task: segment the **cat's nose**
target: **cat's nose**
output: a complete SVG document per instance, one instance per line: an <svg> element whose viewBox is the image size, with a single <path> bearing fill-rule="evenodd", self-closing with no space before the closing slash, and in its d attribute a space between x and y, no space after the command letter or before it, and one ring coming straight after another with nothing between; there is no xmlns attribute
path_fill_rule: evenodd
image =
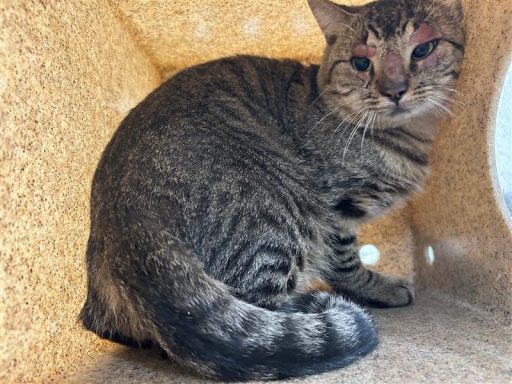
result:
<svg viewBox="0 0 512 384"><path fill-rule="evenodd" d="M386 97L396 104L398 104L401 99L407 91L409 87L408 81L402 81L397 83L385 84L379 85L379 91L382 95Z"/></svg>
<svg viewBox="0 0 512 384"><path fill-rule="evenodd" d="M388 52L383 59L381 72L377 81L378 90L382 95L398 105L399 101L405 94L409 87L408 77L405 70L402 56L395 52Z"/></svg>

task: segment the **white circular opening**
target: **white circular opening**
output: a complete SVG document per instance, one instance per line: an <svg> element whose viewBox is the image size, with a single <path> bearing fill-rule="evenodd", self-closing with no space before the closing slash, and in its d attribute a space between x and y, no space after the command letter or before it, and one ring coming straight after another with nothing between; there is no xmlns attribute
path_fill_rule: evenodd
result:
<svg viewBox="0 0 512 384"><path fill-rule="evenodd" d="M378 262L380 258L380 253L379 249L375 246L371 244L367 244L363 246L362 246L359 251L359 255L360 259L363 264L372 265L374 265Z"/></svg>
<svg viewBox="0 0 512 384"><path fill-rule="evenodd" d="M500 96L497 113L495 135L495 151L496 169L499 187L505 203L505 214L512 216L512 66L511 64L505 77Z"/></svg>
<svg viewBox="0 0 512 384"><path fill-rule="evenodd" d="M435 255L434 250L432 246L427 246L425 249L425 255L426 261L429 265L433 265L433 264L435 260Z"/></svg>

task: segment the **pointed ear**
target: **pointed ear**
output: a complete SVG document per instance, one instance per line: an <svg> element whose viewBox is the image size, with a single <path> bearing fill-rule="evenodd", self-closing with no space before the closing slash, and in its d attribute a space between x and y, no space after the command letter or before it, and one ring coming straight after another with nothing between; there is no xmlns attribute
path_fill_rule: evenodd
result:
<svg viewBox="0 0 512 384"><path fill-rule="evenodd" d="M345 28L351 29L350 25L354 17L358 12L358 8L345 6L334 3L328 0L308 0L308 3L322 31L328 41L330 36L334 35Z"/></svg>
<svg viewBox="0 0 512 384"><path fill-rule="evenodd" d="M461 0L449 0L445 2L449 5L449 6L452 11L452 15L457 21L462 22L464 18L464 13L462 4Z"/></svg>
<svg viewBox="0 0 512 384"><path fill-rule="evenodd" d="M462 10L462 4L461 0L444 0L444 3L451 7L452 9L457 10Z"/></svg>
<svg viewBox="0 0 512 384"><path fill-rule="evenodd" d="M454 21L458 22L462 22L464 18L464 13L462 4L461 0L430 0L422 3L423 8L426 16L426 20L430 19L432 16L436 16L442 19L446 18L447 16Z"/></svg>

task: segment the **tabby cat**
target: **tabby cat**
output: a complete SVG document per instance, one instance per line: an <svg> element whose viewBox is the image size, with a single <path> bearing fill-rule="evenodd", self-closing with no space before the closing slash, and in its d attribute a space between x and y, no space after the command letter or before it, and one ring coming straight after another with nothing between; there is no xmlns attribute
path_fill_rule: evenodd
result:
<svg viewBox="0 0 512 384"><path fill-rule="evenodd" d="M327 0L309 0L309 4L327 41L321 65L306 66L296 61L244 56L226 58L188 68L164 83L128 114L106 148L94 176L91 201L91 231L87 249L88 297L79 317L86 328L105 338L133 346L156 345L176 362L200 374L225 380L272 379L313 374L341 367L372 351L378 340L370 315L358 304L385 307L409 306L414 300L413 284L403 279L383 276L361 266L354 232L359 223L380 214L420 190L428 168L428 156L436 130L436 121L449 107L464 51L463 15L460 0L382 0L359 7L340 6Z"/></svg>

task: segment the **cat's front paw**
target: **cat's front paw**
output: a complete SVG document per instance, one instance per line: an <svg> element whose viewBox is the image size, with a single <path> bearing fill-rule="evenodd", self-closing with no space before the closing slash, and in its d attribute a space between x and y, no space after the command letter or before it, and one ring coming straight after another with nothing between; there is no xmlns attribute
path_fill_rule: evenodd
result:
<svg viewBox="0 0 512 384"><path fill-rule="evenodd" d="M366 304L375 307L397 307L406 306L414 303L415 297L415 293L413 284L407 280L402 278L390 277L379 275L378 277L378 281L367 294L366 300Z"/></svg>

